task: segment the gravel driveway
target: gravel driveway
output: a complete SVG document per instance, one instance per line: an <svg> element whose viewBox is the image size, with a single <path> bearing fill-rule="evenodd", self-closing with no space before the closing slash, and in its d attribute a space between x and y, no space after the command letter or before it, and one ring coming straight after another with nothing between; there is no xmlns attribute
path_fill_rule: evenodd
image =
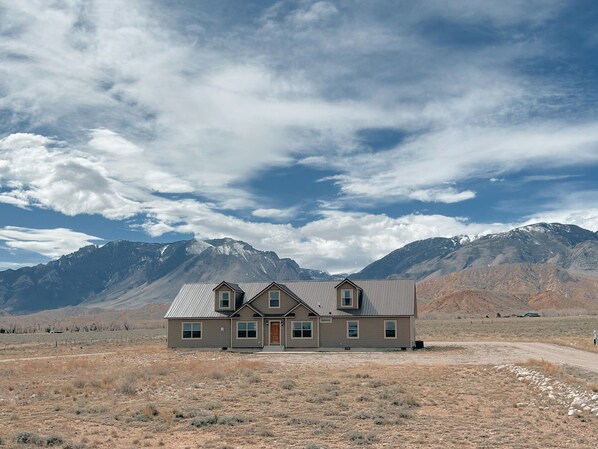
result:
<svg viewBox="0 0 598 449"><path fill-rule="evenodd" d="M564 364L598 373L598 354L581 350L546 343L524 342L426 342L426 349L417 351L393 352L333 352L325 353L305 352L255 353L249 358L273 362L307 364L322 366L356 366L366 364L390 365L395 364L489 364L493 365L522 363L530 359L539 359L558 364Z"/></svg>

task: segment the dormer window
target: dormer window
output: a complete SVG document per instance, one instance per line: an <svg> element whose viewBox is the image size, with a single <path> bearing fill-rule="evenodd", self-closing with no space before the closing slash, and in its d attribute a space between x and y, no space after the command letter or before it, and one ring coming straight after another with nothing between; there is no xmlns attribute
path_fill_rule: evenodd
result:
<svg viewBox="0 0 598 449"><path fill-rule="evenodd" d="M274 291L269 291L269 307L272 308L280 308L280 291L276 290L272 290Z"/></svg>
<svg viewBox="0 0 598 449"><path fill-rule="evenodd" d="M352 307L353 305L353 290L349 289L343 289L341 292L341 306L344 307Z"/></svg>
<svg viewBox="0 0 598 449"><path fill-rule="evenodd" d="M219 294L219 307L222 309L226 309L230 308L230 292L228 291L221 291Z"/></svg>

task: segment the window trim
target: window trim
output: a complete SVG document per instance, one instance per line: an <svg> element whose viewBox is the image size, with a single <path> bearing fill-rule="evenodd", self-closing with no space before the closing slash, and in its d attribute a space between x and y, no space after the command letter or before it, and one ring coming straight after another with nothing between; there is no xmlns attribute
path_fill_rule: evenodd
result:
<svg viewBox="0 0 598 449"><path fill-rule="evenodd" d="M239 340L256 340L258 337L258 328L257 321L237 321L236 324L236 339ZM254 337L250 337L248 336L244 337L240 337L239 334L239 325L242 324L247 324L251 323L255 324L255 330L256 336ZM249 331L247 328L245 331L247 336Z"/></svg>
<svg viewBox="0 0 598 449"><path fill-rule="evenodd" d="M360 329L359 320L347 320L346 328L347 334L346 332L347 338L348 339L359 339L360 337ZM349 334L349 323L357 323L357 336L353 337L352 338Z"/></svg>
<svg viewBox="0 0 598 449"><path fill-rule="evenodd" d="M398 325L397 320L384 320L384 339L397 339L398 337ZM388 323L390 322L394 323L394 337L388 337L387 334L387 323Z"/></svg>
<svg viewBox="0 0 598 449"><path fill-rule="evenodd" d="M223 291L219 291L219 308L222 309L230 309L231 307L231 293L229 290L225 290ZM227 293L228 295L228 305L229 306L225 307L222 305L223 297L222 297L224 293Z"/></svg>
<svg viewBox="0 0 598 449"><path fill-rule="evenodd" d="M314 329L313 322L309 320L305 320L301 321L297 320L293 320L292 322L291 320L291 339L298 340L309 340L313 339L314 331ZM305 337L303 336L299 337L295 337L294 334L295 329L294 328L295 323L297 323L301 325L300 331L302 336L304 331L303 326L304 323L309 323L310 325L310 329L311 336L309 337Z"/></svg>
<svg viewBox="0 0 598 449"><path fill-rule="evenodd" d="M353 303L354 291L353 289L341 289L341 307L347 307L345 308L353 307ZM344 300L349 298L345 298L344 295L345 292L350 292L350 302L349 304L344 304Z"/></svg>
<svg viewBox="0 0 598 449"><path fill-rule="evenodd" d="M270 309L280 309L281 307L281 294L280 290L270 290L268 293L268 305ZM277 297L278 302L278 306L272 306L272 299L270 296L270 295L275 292L278 293L278 299Z"/></svg>
<svg viewBox="0 0 598 449"><path fill-rule="evenodd" d="M203 326L202 322L192 321L194 322L184 321L181 326L181 339L184 340L201 340L203 337ZM192 324L191 333L192 336L194 331L193 329L193 325L198 324L199 326L199 337L185 337L184 335L185 329L185 324Z"/></svg>

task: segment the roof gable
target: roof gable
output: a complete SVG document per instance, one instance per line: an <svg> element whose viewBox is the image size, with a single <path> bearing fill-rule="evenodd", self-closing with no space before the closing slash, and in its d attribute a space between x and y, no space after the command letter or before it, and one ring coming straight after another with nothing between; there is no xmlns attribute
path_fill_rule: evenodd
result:
<svg viewBox="0 0 598 449"><path fill-rule="evenodd" d="M245 293L244 292L239 285L235 283L231 283L226 281L222 281L220 284L216 285L213 289L214 292L224 285L236 292L243 293Z"/></svg>
<svg viewBox="0 0 598 449"><path fill-rule="evenodd" d="M358 290L362 290L361 287L356 284L348 278L346 278L343 280L334 287L336 289L337 289L345 284L349 284L354 288Z"/></svg>

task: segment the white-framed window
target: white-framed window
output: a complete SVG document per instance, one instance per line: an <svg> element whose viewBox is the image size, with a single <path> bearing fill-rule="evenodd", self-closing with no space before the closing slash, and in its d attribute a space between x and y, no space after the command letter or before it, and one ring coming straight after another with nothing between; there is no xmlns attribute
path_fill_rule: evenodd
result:
<svg viewBox="0 0 598 449"><path fill-rule="evenodd" d="M273 291L269 291L269 307L272 308L280 308L280 291L276 290L271 290Z"/></svg>
<svg viewBox="0 0 598 449"><path fill-rule="evenodd" d="M228 291L223 291L219 292L219 307L223 309L227 309L230 308L230 292Z"/></svg>
<svg viewBox="0 0 598 449"><path fill-rule="evenodd" d="M312 321L292 321L292 332L291 337L294 339L312 339Z"/></svg>
<svg viewBox="0 0 598 449"><path fill-rule="evenodd" d="M237 339L257 339L257 321L238 321L237 324Z"/></svg>
<svg viewBox="0 0 598 449"><path fill-rule="evenodd" d="M351 289L345 289L341 290L341 306L344 307L352 307L353 303L353 290Z"/></svg>
<svg viewBox="0 0 598 449"><path fill-rule="evenodd" d="M395 320L385 320L384 323L384 338L388 339L392 339L397 338L397 321Z"/></svg>
<svg viewBox="0 0 598 449"><path fill-rule="evenodd" d="M359 337L359 321L353 320L349 320L351 321L347 321L347 338L350 339L358 339Z"/></svg>
<svg viewBox="0 0 598 449"><path fill-rule="evenodd" d="M202 339L202 322L182 322L182 339Z"/></svg>

